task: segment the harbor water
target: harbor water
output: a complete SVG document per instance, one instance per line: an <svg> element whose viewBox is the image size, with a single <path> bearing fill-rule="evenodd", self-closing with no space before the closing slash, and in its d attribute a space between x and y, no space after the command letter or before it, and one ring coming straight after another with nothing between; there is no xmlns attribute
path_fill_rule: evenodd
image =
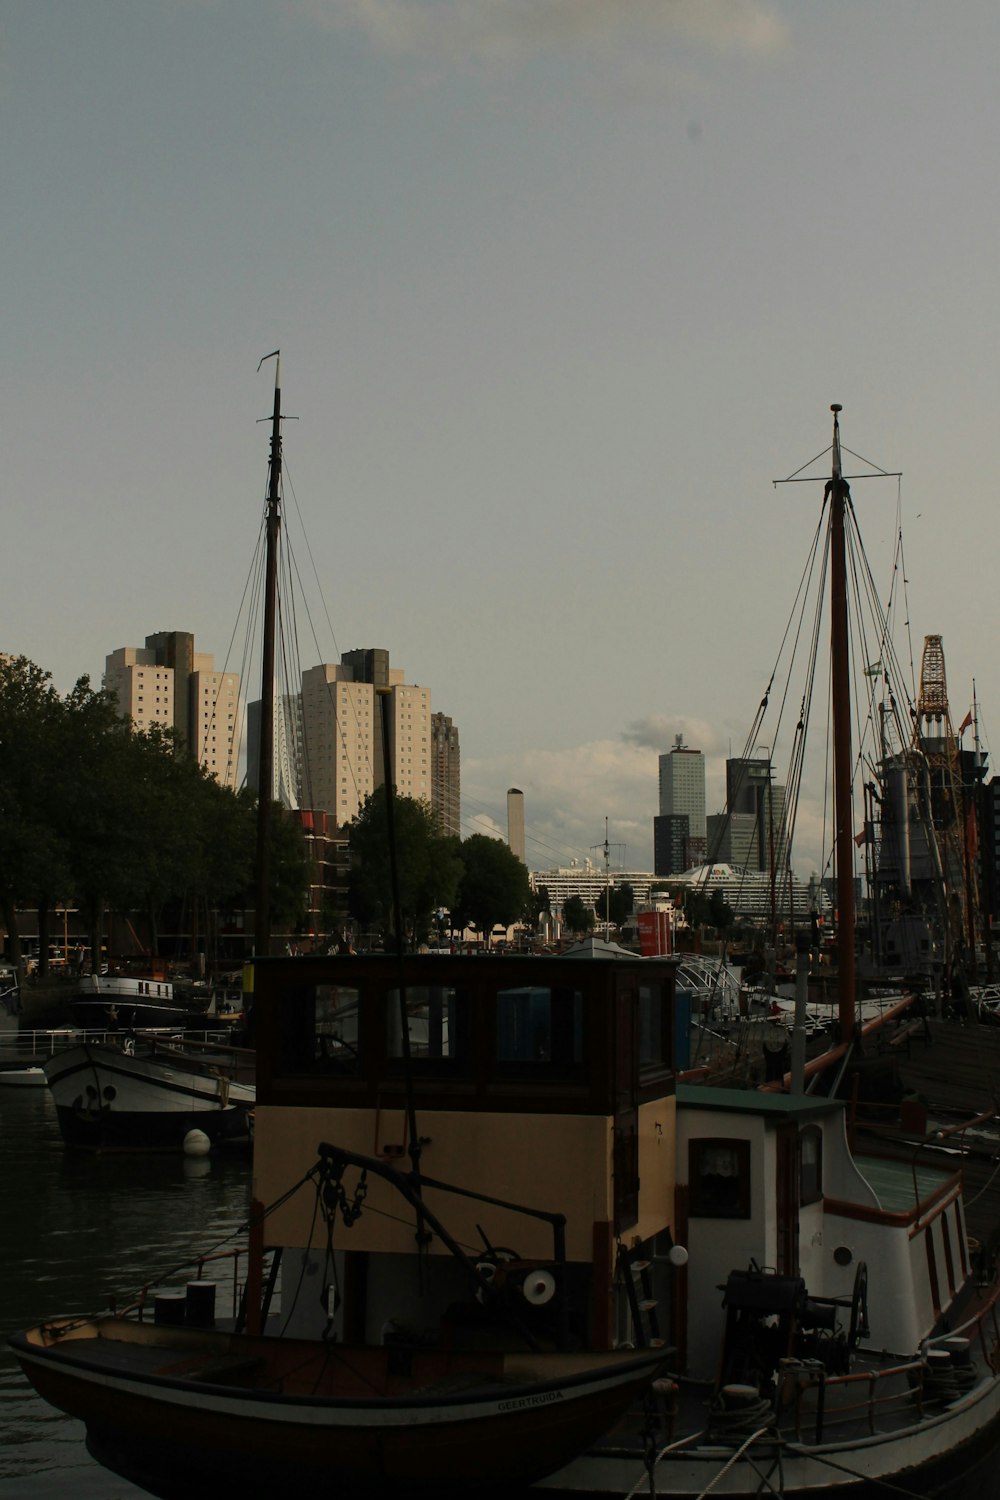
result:
<svg viewBox="0 0 1000 1500"><path fill-rule="evenodd" d="M48 1089L0 1088L0 1130L4 1167L4 1202L0 1218L0 1335L0 1500L140 1500L146 1493L95 1464L85 1449L83 1426L51 1408L33 1393L6 1344L6 1335L56 1313L97 1311L115 1299L123 1307L144 1285L177 1282L169 1273L193 1256L225 1240L246 1221L250 1189L250 1157L235 1151L196 1159L173 1155L102 1156L65 1150Z"/></svg>

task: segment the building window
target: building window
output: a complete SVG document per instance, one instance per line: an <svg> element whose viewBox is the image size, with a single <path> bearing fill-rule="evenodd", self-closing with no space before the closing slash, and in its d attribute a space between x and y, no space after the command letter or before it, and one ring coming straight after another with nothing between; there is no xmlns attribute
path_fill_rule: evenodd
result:
<svg viewBox="0 0 1000 1500"><path fill-rule="evenodd" d="M689 1141L689 1214L693 1217L722 1218L750 1218L750 1143L746 1140L723 1138L703 1138Z"/></svg>

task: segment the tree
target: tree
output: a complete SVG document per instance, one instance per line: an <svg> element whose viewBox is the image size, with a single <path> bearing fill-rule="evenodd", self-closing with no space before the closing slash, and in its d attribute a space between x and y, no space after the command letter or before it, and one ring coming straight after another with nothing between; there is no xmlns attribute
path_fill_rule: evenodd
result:
<svg viewBox="0 0 1000 1500"><path fill-rule="evenodd" d="M64 774L61 759L64 707L49 674L23 656L0 660L0 913L8 935L13 961L21 968L22 958L16 906L30 901L41 906L46 895L68 889L68 857L65 840L53 808ZM47 941L41 953L47 962Z"/></svg>
<svg viewBox="0 0 1000 1500"><path fill-rule="evenodd" d="M608 922L615 926L620 927L632 912L634 904L634 892L631 884L623 883L620 887L616 886L601 891L595 904L597 919L603 923Z"/></svg>
<svg viewBox="0 0 1000 1500"><path fill-rule="evenodd" d="M394 798L394 819L401 907L404 931L416 937L427 931L432 911L439 907L453 908L462 871L458 840L441 833L427 804L405 797ZM349 829L352 864L348 892L349 911L363 925L381 924L394 930L388 824L385 787L380 787L368 797Z"/></svg>
<svg viewBox="0 0 1000 1500"><path fill-rule="evenodd" d="M521 919L532 935L538 932L541 916L551 912L551 902L549 892L546 886L541 885L534 889L529 889L529 895L522 914Z"/></svg>
<svg viewBox="0 0 1000 1500"><path fill-rule="evenodd" d="M594 909L583 902L582 898L577 895L572 895L563 904L563 919L566 926L573 932L577 934L586 934L592 931L595 925L596 918Z"/></svg>
<svg viewBox="0 0 1000 1500"><path fill-rule="evenodd" d="M460 844L460 855L463 869L457 897L457 912L462 924L475 926L487 942L496 924L507 927L519 919L530 896L530 882L526 867L501 840L477 833Z"/></svg>

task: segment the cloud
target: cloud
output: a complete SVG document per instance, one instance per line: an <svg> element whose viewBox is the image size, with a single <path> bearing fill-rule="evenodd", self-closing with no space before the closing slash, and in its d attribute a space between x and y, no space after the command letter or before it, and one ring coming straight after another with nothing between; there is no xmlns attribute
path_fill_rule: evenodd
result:
<svg viewBox="0 0 1000 1500"><path fill-rule="evenodd" d="M619 45L644 47L663 41L685 42L716 51L734 51L763 58L785 48L788 30L773 6L761 0L418 0L300 0L319 24L359 31L380 51L458 64L469 61L489 65L515 64L548 51L604 52Z"/></svg>
<svg viewBox="0 0 1000 1500"><path fill-rule="evenodd" d="M556 750L537 750L486 759L463 759L462 774L463 834L506 830L505 788L516 785L524 792L526 852L529 868L548 868L590 858L602 864L606 817L613 865L644 869L652 868L652 820L657 808L657 760L650 748L622 739L597 740Z"/></svg>
<svg viewBox="0 0 1000 1500"><path fill-rule="evenodd" d="M660 715L646 716L629 724L623 732L623 739L630 744L663 753L670 751L674 746L677 735L681 735L685 745L708 755L724 752L725 744L716 727L702 720L682 715Z"/></svg>
<svg viewBox="0 0 1000 1500"><path fill-rule="evenodd" d="M653 715L631 723L618 739L600 739L557 749L537 749L488 758L462 758L462 836L480 832L506 838L506 788L517 785L524 793L526 860L530 869L543 870L589 859L601 867L607 817L612 868L649 871L653 870L653 820L658 811L658 754L671 745L675 733L683 732L689 745L706 753L706 799L708 812L722 811L725 799L725 760L730 750L719 731L698 720L682 716ZM830 838L823 839L823 816L826 802L821 775L816 786L804 785L799 804L793 865L800 877L818 869Z"/></svg>

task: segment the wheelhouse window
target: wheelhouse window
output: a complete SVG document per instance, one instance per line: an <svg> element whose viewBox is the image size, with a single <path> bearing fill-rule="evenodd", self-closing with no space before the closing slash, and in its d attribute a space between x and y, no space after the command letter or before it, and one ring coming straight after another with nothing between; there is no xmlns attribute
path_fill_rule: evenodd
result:
<svg viewBox="0 0 1000 1500"><path fill-rule="evenodd" d="M281 1071L292 1074L357 1073L360 1065L359 993L356 989L338 985L316 984L302 986L283 997L280 1009L279 1055Z"/></svg>
<svg viewBox="0 0 1000 1500"><path fill-rule="evenodd" d="M568 1077L581 1071L583 1055L582 994L571 989L537 986L498 991L496 999L496 1058L498 1073L528 1077L548 1071Z"/></svg>
<svg viewBox="0 0 1000 1500"><path fill-rule="evenodd" d="M672 1064L672 1054L669 1009L663 985L640 984L638 991L639 1066L642 1075L669 1071Z"/></svg>
<svg viewBox="0 0 1000 1500"><path fill-rule="evenodd" d="M817 1126L808 1126L801 1131L799 1137L799 1197L800 1205L805 1205L820 1201L823 1195L822 1174L822 1132Z"/></svg>
<svg viewBox="0 0 1000 1500"><path fill-rule="evenodd" d="M410 1057L415 1064L456 1063L464 1060L468 1052L469 1015L467 998L464 993L446 986L420 986L406 989L406 1007ZM387 994L387 1019L388 1057L399 1060L403 1057L402 1032L399 989L392 989Z"/></svg>
<svg viewBox="0 0 1000 1500"><path fill-rule="evenodd" d="M693 1217L722 1218L750 1218L750 1143L744 1140L720 1138L693 1139L689 1144L689 1214Z"/></svg>

